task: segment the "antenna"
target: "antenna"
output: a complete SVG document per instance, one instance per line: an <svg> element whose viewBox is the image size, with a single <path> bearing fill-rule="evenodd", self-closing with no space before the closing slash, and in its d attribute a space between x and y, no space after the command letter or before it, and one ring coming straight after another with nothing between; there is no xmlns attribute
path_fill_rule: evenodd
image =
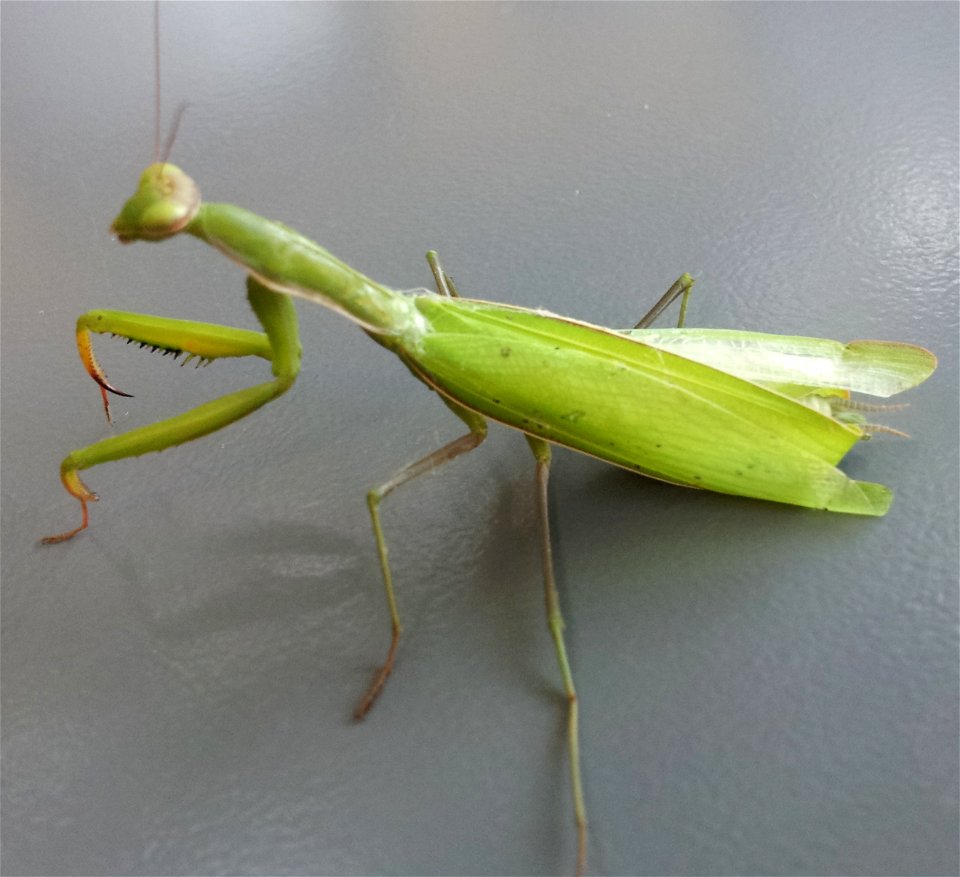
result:
<svg viewBox="0 0 960 877"><path fill-rule="evenodd" d="M189 105L187 102L181 102L175 111L169 134L161 149L160 135L161 129L161 73L160 50L160 0L155 0L154 5L155 104L154 163L166 164L172 150L183 114Z"/></svg>
<svg viewBox="0 0 960 877"><path fill-rule="evenodd" d="M158 159L159 162L163 164L167 163L175 141L182 118L190 104L184 101L179 104L175 112L170 131L164 145L163 150Z"/></svg>
<svg viewBox="0 0 960 877"><path fill-rule="evenodd" d="M155 82L155 126L154 149L154 162L160 161L160 138L161 116L161 76L160 53L160 38L159 34L160 22L160 0L155 0L154 7L154 28Z"/></svg>

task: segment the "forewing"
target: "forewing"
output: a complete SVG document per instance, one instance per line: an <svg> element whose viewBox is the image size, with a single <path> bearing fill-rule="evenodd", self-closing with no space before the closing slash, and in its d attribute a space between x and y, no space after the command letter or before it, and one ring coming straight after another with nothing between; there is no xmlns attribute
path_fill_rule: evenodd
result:
<svg viewBox="0 0 960 877"><path fill-rule="evenodd" d="M431 385L457 401L492 418L542 438L661 479L685 485L815 507L881 515L889 503L889 492L881 486L851 481L834 466L861 435L860 429L842 424L781 395L719 370L597 327L532 311L458 299L431 297L418 298L418 308L431 327L417 347L406 351L405 358Z"/></svg>

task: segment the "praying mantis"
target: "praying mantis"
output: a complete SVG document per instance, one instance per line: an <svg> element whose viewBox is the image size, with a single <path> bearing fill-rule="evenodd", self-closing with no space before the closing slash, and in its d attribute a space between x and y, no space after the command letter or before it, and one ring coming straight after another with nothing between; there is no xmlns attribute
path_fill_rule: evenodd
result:
<svg viewBox="0 0 960 877"><path fill-rule="evenodd" d="M296 378L302 354L293 297L323 304L353 321L374 341L389 350L467 426L467 433L403 468L366 495L392 624L387 656L355 711L358 720L368 714L394 667L401 634L400 617L379 509L382 500L397 488L481 445L490 419L522 432L535 458L535 482L547 617L567 701L567 745L577 842L576 874L586 869L587 821L579 753L579 710L554 575L547 498L552 445L559 445L661 480L684 486L844 513L877 516L887 513L893 494L884 485L850 479L835 464L874 428L865 422L865 408L849 401L851 390L886 398L922 382L935 370L936 358L923 348L891 342L841 342L733 331L687 330L682 326L693 279L683 274L633 330L617 331L535 310L461 298L435 253L427 254L438 292L398 292L370 279L293 230L233 205L202 202L197 184L179 168L163 160L144 169L137 188L111 226L120 243L164 241L185 233L211 246L246 271L248 299L263 332L112 310L91 311L77 319L77 342L83 366L99 386L109 419L109 394L128 395L108 381L93 352L91 335L109 333L161 351L203 360L254 355L271 363L272 380L211 401L180 415L106 439L69 453L61 465L61 482L82 507L79 526L43 540L49 544L67 541L89 526L89 504L97 499L78 474L96 465L174 447L228 426L288 392ZM649 326L675 298L682 298L680 325L673 331L652 330Z"/></svg>
<svg viewBox="0 0 960 877"><path fill-rule="evenodd" d="M64 487L81 503L80 525L44 541L65 542L89 526L89 505L97 496L80 480L80 471L108 462L174 447L229 425L284 395L297 378L301 349L292 297L323 304L355 322L371 339L392 353L466 425L467 433L402 469L366 496L392 625L386 658L355 710L360 719L370 710L394 668L402 630L380 512L381 501L399 487L482 444L490 419L523 433L535 458L535 492L548 620L567 703L566 731L577 845L576 873L587 866L587 815L579 755L579 704L567 652L553 566L547 498L552 445L556 444L654 478L684 486L844 513L878 516L887 512L892 495L885 486L850 479L835 466L849 449L878 429L866 421L871 409L849 400L851 391L887 398L924 381L937 365L932 353L911 345L866 341L847 345L829 340L685 328L685 308L694 281L684 274L634 329L615 331L539 311L461 298L435 253L428 254L437 292L400 293L368 278L297 233L234 206L201 202L198 187L182 170L162 160L143 171L137 190L111 226L120 242L163 241L184 234L211 245L246 272L248 298L263 332L118 311L90 311L77 320L77 341L84 367L99 386L109 419L109 393L126 394L108 380L93 353L92 334L111 334L178 356L201 360L253 356L269 362L273 380L229 395L168 420L112 437L68 454L60 467ZM654 330L650 325L677 297L683 301L677 330Z"/></svg>

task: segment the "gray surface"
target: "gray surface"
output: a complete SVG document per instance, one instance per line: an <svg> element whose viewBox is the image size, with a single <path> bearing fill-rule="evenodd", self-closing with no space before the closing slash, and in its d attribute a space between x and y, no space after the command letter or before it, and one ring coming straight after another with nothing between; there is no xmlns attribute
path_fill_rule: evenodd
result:
<svg viewBox="0 0 960 877"><path fill-rule="evenodd" d="M940 372L889 419L914 440L879 439L851 454L847 471L894 486L898 500L885 520L844 517L670 488L561 452L554 471L553 498L562 593L583 707L583 750L593 872L650 874L957 874L957 368L957 5L180 5L165 7L162 35L166 108L192 101L174 155L213 200L232 200L301 229L368 274L400 288L430 283L422 252L436 246L466 294L541 307L610 325L629 325L683 269L700 276L691 324L924 343L941 356ZM349 711L386 645L386 619L363 498L366 487L458 432L458 423L393 360L336 315L302 306L307 361L296 390L265 413L195 445L88 473L101 498L90 531L70 545L40 549L36 537L73 525L79 511L58 485L55 467L65 451L107 435L96 390L76 362L71 324L87 308L111 307L250 325L239 270L193 241L120 248L105 230L152 151L152 12L149 5L2 4L3 174L3 871L8 874L558 873L572 866L573 851L556 669L543 620L527 447L503 429L477 454L391 498L385 516L407 629L398 671L369 722L354 727ZM137 397L116 406L120 430L263 378L262 363L219 363L199 373L103 340L99 347L110 377Z"/></svg>

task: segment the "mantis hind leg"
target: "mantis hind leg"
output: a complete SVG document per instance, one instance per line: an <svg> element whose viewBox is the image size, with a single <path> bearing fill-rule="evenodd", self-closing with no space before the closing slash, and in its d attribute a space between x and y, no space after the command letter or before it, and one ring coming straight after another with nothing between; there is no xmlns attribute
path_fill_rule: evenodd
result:
<svg viewBox="0 0 960 877"><path fill-rule="evenodd" d="M682 296L677 328L682 328L685 323L687 304L695 281L689 273L685 273L677 279L658 301L637 323L633 328L641 329L650 327L669 305L677 298Z"/></svg>
<svg viewBox="0 0 960 877"><path fill-rule="evenodd" d="M548 485L551 456L550 445L543 440L527 435L527 439L536 459L536 484L537 506L540 523L541 549L545 600L548 628L552 637L568 703L567 726L568 750L575 821L577 829L577 846L576 875L581 875L585 869L587 838L587 820L582 785L579 749L579 705L563 635L564 626L554 574L548 510Z"/></svg>
<svg viewBox="0 0 960 877"><path fill-rule="evenodd" d="M400 486L474 449L485 439L487 432L486 422L481 416L442 397L445 403L469 428L469 432L420 459L404 467L385 483L370 490L367 495L367 503L372 522L391 621L391 640L386 658L354 712L354 719L362 720L374 704L393 668L401 631L401 626L388 558L388 551L381 524L379 507L382 500Z"/></svg>
<svg viewBox="0 0 960 877"><path fill-rule="evenodd" d="M109 382L93 355L89 340L90 332L111 333L149 346L205 359L233 356L257 355L271 361L274 380L218 398L177 416L117 435L72 452L60 464L61 479L67 491L82 504L82 521L76 529L42 539L43 544L52 544L68 540L88 526L88 503L99 498L80 480L79 471L104 463L176 446L218 430L249 414L285 392L293 383L300 368L300 347L296 315L291 299L268 289L251 277L248 281L248 299L265 332L261 333L227 327L120 312L102 311L91 312L78 319L77 336L81 357L87 370L100 386L109 418L106 392L120 393Z"/></svg>

